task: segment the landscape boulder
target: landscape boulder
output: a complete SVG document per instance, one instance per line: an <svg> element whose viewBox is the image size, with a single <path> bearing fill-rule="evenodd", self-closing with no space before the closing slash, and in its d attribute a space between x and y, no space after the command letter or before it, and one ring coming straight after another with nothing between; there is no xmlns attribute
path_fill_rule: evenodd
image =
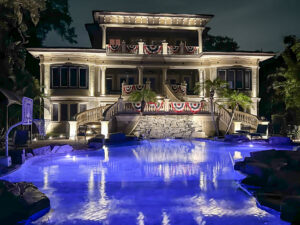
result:
<svg viewBox="0 0 300 225"><path fill-rule="evenodd" d="M51 152L52 153L69 153L73 151L73 147L69 145L63 145L61 146L54 146L54 147Z"/></svg>
<svg viewBox="0 0 300 225"><path fill-rule="evenodd" d="M224 141L229 142L237 143L248 142L250 141L249 138L248 139L245 135L241 135L234 134L230 135L225 135L225 137Z"/></svg>
<svg viewBox="0 0 300 225"><path fill-rule="evenodd" d="M269 144L274 145L285 145L292 144L292 142L290 138L288 137L274 136L272 137L271 137L267 140L269 140Z"/></svg>
<svg viewBox="0 0 300 225"><path fill-rule="evenodd" d="M24 182L14 183L9 182L4 180L0 180L0 224L15 224L20 221L27 219L34 214L41 212L42 210L46 212L50 209L50 200L46 195L39 191L37 187L31 183Z"/></svg>
<svg viewBox="0 0 300 225"><path fill-rule="evenodd" d="M91 148L99 149L102 148L103 144L104 146L105 140L105 136L103 135L97 135L96 137L92 138L88 141L88 147Z"/></svg>
<svg viewBox="0 0 300 225"><path fill-rule="evenodd" d="M283 200L281 204L281 219L292 223L293 224L300 224L300 196L290 196L284 199Z"/></svg>
<svg viewBox="0 0 300 225"><path fill-rule="evenodd" d="M45 147L41 147L39 148L33 149L33 154L37 156L38 155L46 155L51 154L51 147L49 146L43 146Z"/></svg>

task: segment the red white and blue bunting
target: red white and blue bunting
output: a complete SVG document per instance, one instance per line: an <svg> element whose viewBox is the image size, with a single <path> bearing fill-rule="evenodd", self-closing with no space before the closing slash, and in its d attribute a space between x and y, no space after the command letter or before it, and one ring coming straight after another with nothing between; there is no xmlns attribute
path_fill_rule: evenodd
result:
<svg viewBox="0 0 300 225"><path fill-rule="evenodd" d="M168 46L169 48L169 50L171 54L175 54L179 53L180 49L180 46Z"/></svg>
<svg viewBox="0 0 300 225"><path fill-rule="evenodd" d="M108 45L109 50L113 52L116 52L120 50L120 45Z"/></svg>
<svg viewBox="0 0 300 225"><path fill-rule="evenodd" d="M136 110L140 112L141 110L141 105L142 107L141 103L132 103L133 108Z"/></svg>
<svg viewBox="0 0 300 225"><path fill-rule="evenodd" d="M171 85L171 88L174 93L180 93L184 94L186 92L186 88L181 85Z"/></svg>
<svg viewBox="0 0 300 225"><path fill-rule="evenodd" d="M156 45L144 45L144 52L149 55L158 54L162 51L162 46Z"/></svg>
<svg viewBox="0 0 300 225"><path fill-rule="evenodd" d="M139 91L143 90L144 89L144 85L134 85L136 90Z"/></svg>
<svg viewBox="0 0 300 225"><path fill-rule="evenodd" d="M154 102L150 102L148 103L149 107L154 107L156 111L160 111L161 107L162 109L163 103L164 102L156 102L158 103Z"/></svg>
<svg viewBox="0 0 300 225"><path fill-rule="evenodd" d="M133 85L125 85L123 88L123 90L126 94L130 94L135 90L135 86Z"/></svg>
<svg viewBox="0 0 300 225"><path fill-rule="evenodd" d="M172 102L171 104L174 111L177 112L183 112L185 108L186 104L185 102Z"/></svg>
<svg viewBox="0 0 300 225"><path fill-rule="evenodd" d="M197 50L198 49L194 46L185 46L185 49L188 54L195 54Z"/></svg>
<svg viewBox="0 0 300 225"><path fill-rule="evenodd" d="M138 45L126 45L127 51L130 53L136 53L138 49Z"/></svg>
<svg viewBox="0 0 300 225"><path fill-rule="evenodd" d="M200 111L201 111L201 110L203 107L203 103L195 102L187 102L187 105L190 110L192 113L196 113Z"/></svg>

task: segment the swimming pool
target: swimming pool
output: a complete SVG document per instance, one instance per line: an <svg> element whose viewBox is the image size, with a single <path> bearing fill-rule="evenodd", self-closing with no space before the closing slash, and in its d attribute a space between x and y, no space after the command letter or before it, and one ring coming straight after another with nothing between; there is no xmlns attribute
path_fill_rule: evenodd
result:
<svg viewBox="0 0 300 225"><path fill-rule="evenodd" d="M252 151L270 149L270 146L245 144L233 145L219 142L195 140L163 140L141 141L138 145L109 147L96 151L89 151L75 152L69 155L55 155L31 158L17 171L2 178L14 182L23 181L32 182L51 199L51 211L32 224L57 224L62 225L76 224L80 225L111 224L129 225L134 224L142 225L159 224L165 225L178 224L186 225L193 224L201 225L220 224L226 225L235 224L273 224L289 224L280 220L278 213L270 213L257 207L255 199L249 196L239 189L236 181L242 179L244 176L233 170L233 161L242 159ZM285 150L293 147L284 147Z"/></svg>

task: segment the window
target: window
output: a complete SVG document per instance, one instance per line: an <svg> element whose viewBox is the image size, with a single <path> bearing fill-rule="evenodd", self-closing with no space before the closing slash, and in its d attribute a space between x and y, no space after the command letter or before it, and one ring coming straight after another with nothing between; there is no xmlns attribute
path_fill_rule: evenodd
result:
<svg viewBox="0 0 300 225"><path fill-rule="evenodd" d="M60 116L61 114L60 121L67 121L68 119L68 104L61 104L61 112Z"/></svg>
<svg viewBox="0 0 300 225"><path fill-rule="evenodd" d="M243 89L243 71L241 70L237 70L236 77L236 89Z"/></svg>
<svg viewBox="0 0 300 225"><path fill-rule="evenodd" d="M88 88L88 72L87 68L82 67L78 66L71 66L65 65L67 66L59 66L51 67L51 87L52 89L63 88Z"/></svg>
<svg viewBox="0 0 300 225"><path fill-rule="evenodd" d="M225 80L228 82L229 86L229 88L234 89L239 89L243 90L247 89L251 89L251 70L244 68L223 68L218 70L218 77L223 80Z"/></svg>
<svg viewBox="0 0 300 225"><path fill-rule="evenodd" d="M80 112L83 112L87 110L87 105L85 104L80 104Z"/></svg>
<svg viewBox="0 0 300 225"><path fill-rule="evenodd" d="M52 86L55 87L59 87L60 85L60 69L58 68L52 68Z"/></svg>
<svg viewBox="0 0 300 225"><path fill-rule="evenodd" d="M58 104L53 104L52 111L52 121L58 121Z"/></svg>
<svg viewBox="0 0 300 225"><path fill-rule="evenodd" d="M78 111L78 104L70 104L70 119L71 121L75 121L75 117Z"/></svg>
<svg viewBox="0 0 300 225"><path fill-rule="evenodd" d="M70 81L70 86L73 87L77 87L78 83L77 82L77 76L78 78L77 71L78 71L77 68L70 68L70 79L69 83Z"/></svg>
<svg viewBox="0 0 300 225"><path fill-rule="evenodd" d="M230 90L231 89L234 89L235 87L234 82L235 84L235 78L234 80L235 72L234 70L229 70L227 76L227 81L229 85Z"/></svg>
<svg viewBox="0 0 300 225"><path fill-rule="evenodd" d="M87 86L87 73L86 69L80 68L80 85L78 85L82 88L88 87Z"/></svg>
<svg viewBox="0 0 300 225"><path fill-rule="evenodd" d="M245 82L245 87L244 85L245 89L250 89L251 87L251 71L247 70L245 72L245 80L244 78Z"/></svg>

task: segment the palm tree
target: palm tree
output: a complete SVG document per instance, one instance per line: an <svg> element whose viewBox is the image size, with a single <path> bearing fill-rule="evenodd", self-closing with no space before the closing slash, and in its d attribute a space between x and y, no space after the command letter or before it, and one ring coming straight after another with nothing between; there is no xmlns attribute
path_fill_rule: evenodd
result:
<svg viewBox="0 0 300 225"><path fill-rule="evenodd" d="M209 90L210 103L211 113L212 118L217 136L219 136L219 130L215 120L214 105L215 101L214 100L215 93L217 93L219 97L223 96L224 91L227 89L228 85L229 84L225 81L219 78L217 78L212 81L210 80L206 80L206 81L202 83L198 82L195 87L194 90L195 94L201 92L199 91L204 89Z"/></svg>
<svg viewBox="0 0 300 225"><path fill-rule="evenodd" d="M241 92L234 90L227 89L224 94L224 97L227 99L223 103L231 108L231 118L229 123L225 132L225 136L227 134L230 128L233 121L236 110L240 107L244 109L249 109L252 103L251 97Z"/></svg>
<svg viewBox="0 0 300 225"><path fill-rule="evenodd" d="M147 102L156 102L156 94L155 92L150 90L146 88L145 88L140 91L135 91L131 93L128 99L129 101L136 102L141 102L141 115L144 111L144 109Z"/></svg>

